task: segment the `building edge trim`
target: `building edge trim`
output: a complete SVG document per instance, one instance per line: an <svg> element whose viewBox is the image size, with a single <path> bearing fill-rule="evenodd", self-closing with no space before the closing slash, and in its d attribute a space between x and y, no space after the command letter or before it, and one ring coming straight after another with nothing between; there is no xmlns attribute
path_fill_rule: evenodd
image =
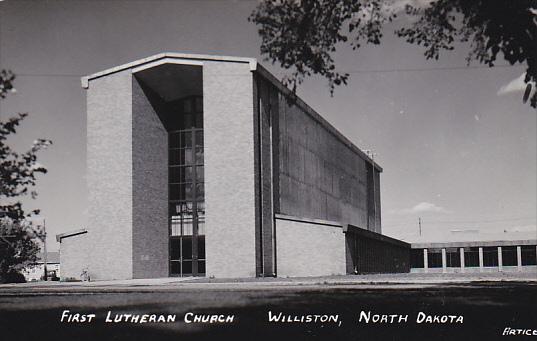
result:
<svg viewBox="0 0 537 341"><path fill-rule="evenodd" d="M344 228L345 232L349 232L358 234L363 237L376 240L398 246L411 248L411 244L398 239L393 238L376 232L372 231L350 224L346 224Z"/></svg>
<svg viewBox="0 0 537 341"><path fill-rule="evenodd" d="M277 220L284 220L291 221L321 225L337 227L343 228L345 226L344 225L338 222L319 219L300 217L282 214L274 214L274 218Z"/></svg>
<svg viewBox="0 0 537 341"><path fill-rule="evenodd" d="M85 229L80 229L76 230L59 234L56 235L56 241L60 243L62 239L75 236L82 234L88 233L89 232Z"/></svg>
<svg viewBox="0 0 537 341"><path fill-rule="evenodd" d="M537 239L525 239L523 240L508 240L486 241L472 241L458 242L418 243L411 243L412 249L437 248L465 247L483 247L506 246L528 246L537 245Z"/></svg>
<svg viewBox="0 0 537 341"><path fill-rule="evenodd" d="M251 71L257 71L257 60L254 58L227 56L219 56L200 54L189 54L170 52L165 52L140 59L95 73L85 76L81 78L81 84L82 88L87 89L89 88L89 81L98 78L125 70L140 67L146 64L167 58L177 60L199 60L220 61L227 62L248 63Z"/></svg>
<svg viewBox="0 0 537 341"><path fill-rule="evenodd" d="M285 95L294 99L296 104L308 114L313 119L326 129L340 141L363 159L373 163L373 161L370 157L347 138L336 128L331 124L299 97L288 88L265 68L262 65L258 64L256 70L251 70L257 72L264 78L273 84L281 92ZM378 172L383 172L383 168L376 162L374 162L375 168Z"/></svg>

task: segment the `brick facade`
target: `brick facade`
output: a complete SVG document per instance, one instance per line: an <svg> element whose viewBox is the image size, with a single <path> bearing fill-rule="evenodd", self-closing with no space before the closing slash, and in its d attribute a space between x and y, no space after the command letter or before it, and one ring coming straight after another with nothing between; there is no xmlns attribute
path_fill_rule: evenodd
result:
<svg viewBox="0 0 537 341"><path fill-rule="evenodd" d="M203 69L205 161L206 242L207 276L224 277L256 277L255 256L255 232L254 141L253 79L248 64L238 63L225 63L208 61L204 63Z"/></svg>
<svg viewBox="0 0 537 341"><path fill-rule="evenodd" d="M60 276L61 280L68 280L70 279L81 280L81 275L84 269L87 269L89 265L89 259L90 255L88 241L89 237L87 233L75 235L66 238L62 238L60 242L60 259L61 269Z"/></svg>
<svg viewBox="0 0 537 341"><path fill-rule="evenodd" d="M276 218L277 234L278 276L283 277L288 277L338 275L346 274L345 235L341 226L334 226L323 223L319 223L304 221L296 221Z"/></svg>
<svg viewBox="0 0 537 341"><path fill-rule="evenodd" d="M133 76L132 83L132 100L133 104L132 119L132 169L133 175L132 184L133 222L132 220L133 266L133 278L168 277L168 194L167 190L168 180L168 134L138 80Z"/></svg>
<svg viewBox="0 0 537 341"><path fill-rule="evenodd" d="M92 278L101 279L124 279L133 277L133 243L133 202L132 183L133 179L132 138L132 77L130 69L93 80L87 91L87 179L89 196L88 201L88 242L90 246L89 271Z"/></svg>
<svg viewBox="0 0 537 341"><path fill-rule="evenodd" d="M88 89L87 100L89 220L85 240L89 253L87 258L72 255L72 247L83 238L74 237L62 244L62 249L73 261L70 272L78 272L76 263L86 259L92 279L114 279L164 277L169 276L168 165L168 133L161 120L162 107L169 101L191 95L203 96L205 235L206 276L223 277L286 276L345 274L348 261L343 225L348 223L380 233L380 168L377 164L373 174L371 160L301 100L295 97L253 59L174 54L154 56L83 78L83 86ZM187 68L174 68L174 63L199 67L198 85L178 83ZM278 214L304 218L339 222L339 226L275 219Z"/></svg>

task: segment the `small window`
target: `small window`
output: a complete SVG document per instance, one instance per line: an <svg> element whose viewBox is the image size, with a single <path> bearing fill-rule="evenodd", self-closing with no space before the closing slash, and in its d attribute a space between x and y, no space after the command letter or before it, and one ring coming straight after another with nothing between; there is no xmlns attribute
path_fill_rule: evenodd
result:
<svg viewBox="0 0 537 341"><path fill-rule="evenodd" d="M204 236L200 236L198 239L198 259L205 259L205 238Z"/></svg>
<svg viewBox="0 0 537 341"><path fill-rule="evenodd" d="M202 147L203 145L203 131L199 130L200 131L196 131L196 147Z"/></svg>
<svg viewBox="0 0 537 341"><path fill-rule="evenodd" d="M203 274L207 273L206 272L206 262L204 261L198 261L198 273Z"/></svg>
<svg viewBox="0 0 537 341"><path fill-rule="evenodd" d="M180 260L181 253L180 244L180 239L177 239L175 238L170 240L170 259L173 260Z"/></svg>
<svg viewBox="0 0 537 341"><path fill-rule="evenodd" d="M485 267L497 267L498 265L498 252L497 247L483 247L483 262Z"/></svg>
<svg viewBox="0 0 537 341"><path fill-rule="evenodd" d="M171 274L180 274L181 272L181 265L180 261L175 261L171 260L170 262L171 268Z"/></svg>
<svg viewBox="0 0 537 341"><path fill-rule="evenodd" d="M184 260L191 260L192 258L192 237L182 237L182 252L181 252L183 261Z"/></svg>
<svg viewBox="0 0 537 341"><path fill-rule="evenodd" d="M204 183L197 183L196 186L196 195L198 200L202 200L204 197Z"/></svg>
<svg viewBox="0 0 537 341"><path fill-rule="evenodd" d="M523 245L525 246L521 246L521 252L522 264L523 266L530 265L537 265L537 247L534 245Z"/></svg>
<svg viewBox="0 0 537 341"><path fill-rule="evenodd" d="M505 266L517 266L517 253L516 246L505 246L503 247L502 248L502 265Z"/></svg>
<svg viewBox="0 0 537 341"><path fill-rule="evenodd" d="M192 102L191 99L185 99L184 102L183 109L184 113L191 113L193 110L192 106Z"/></svg>
<svg viewBox="0 0 537 341"><path fill-rule="evenodd" d="M192 147L192 135L190 131L186 131L181 134L181 147L184 148L188 148Z"/></svg>
<svg viewBox="0 0 537 341"><path fill-rule="evenodd" d="M204 163L204 153L203 148L198 147L197 149L196 147L196 158L195 163L199 165Z"/></svg>
<svg viewBox="0 0 537 341"><path fill-rule="evenodd" d="M192 261L190 260L188 261L183 261L182 264L182 271L183 275L188 274L192 274Z"/></svg>
<svg viewBox="0 0 537 341"><path fill-rule="evenodd" d="M204 182L204 166L197 166L196 169L196 178L197 182Z"/></svg>
<svg viewBox="0 0 537 341"><path fill-rule="evenodd" d="M192 148L186 148L181 150L181 163L184 165L191 165L193 160L192 153Z"/></svg>
<svg viewBox="0 0 537 341"><path fill-rule="evenodd" d="M178 183L183 182L181 178L181 168L179 167L170 167L169 170L169 182L177 184Z"/></svg>
<svg viewBox="0 0 537 341"><path fill-rule="evenodd" d="M464 259L465 267L479 267L479 247L468 247L464 248Z"/></svg>
<svg viewBox="0 0 537 341"><path fill-rule="evenodd" d="M411 252L411 267L414 268L423 268L424 266L424 256L423 249L412 249Z"/></svg>
<svg viewBox="0 0 537 341"><path fill-rule="evenodd" d="M176 132L169 134L169 148L180 148L180 133Z"/></svg>
<svg viewBox="0 0 537 341"><path fill-rule="evenodd" d="M461 266L460 259L460 252L458 248L446 248L446 266L449 267L457 267L457 268Z"/></svg>
<svg viewBox="0 0 537 341"><path fill-rule="evenodd" d="M442 253L441 249L428 249L428 267L431 268L437 268L442 267Z"/></svg>
<svg viewBox="0 0 537 341"><path fill-rule="evenodd" d="M202 113L203 111L203 98L201 97L196 97L195 100L195 111L199 113Z"/></svg>

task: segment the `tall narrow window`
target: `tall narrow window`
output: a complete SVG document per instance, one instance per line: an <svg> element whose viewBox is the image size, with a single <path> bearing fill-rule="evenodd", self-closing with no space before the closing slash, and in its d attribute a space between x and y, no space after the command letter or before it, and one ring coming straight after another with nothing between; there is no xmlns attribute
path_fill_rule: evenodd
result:
<svg viewBox="0 0 537 341"><path fill-rule="evenodd" d="M205 274L205 212L204 197L203 116L202 99L199 95L182 99L171 104L168 114L180 116L177 126L169 130L169 190L169 215L170 227L169 232L170 272L170 276L196 276Z"/></svg>

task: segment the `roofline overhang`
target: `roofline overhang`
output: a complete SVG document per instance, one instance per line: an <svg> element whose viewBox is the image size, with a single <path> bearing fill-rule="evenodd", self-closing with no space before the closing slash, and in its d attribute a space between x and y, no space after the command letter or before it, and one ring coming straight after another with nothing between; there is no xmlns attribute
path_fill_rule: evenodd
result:
<svg viewBox="0 0 537 341"><path fill-rule="evenodd" d="M253 58L228 56L219 56L199 54L189 54L170 52L165 52L124 64L95 73L81 78L81 86L85 89L89 88L89 81L95 79L111 74L123 71L129 69L134 73L153 67L164 64L202 65L202 61L217 61L243 63L248 63L251 71L255 71L257 68L257 59Z"/></svg>
<svg viewBox="0 0 537 341"><path fill-rule="evenodd" d="M254 58L229 56L220 56L200 54L189 54L170 52L164 52L155 55L124 64L98 72L81 78L81 84L84 89L89 89L89 81L95 79L115 73L130 69L135 73L165 64L198 65L203 65L203 61L214 61L244 63L248 63L251 72L255 72L270 82L280 91L284 94L293 98L298 106L304 110L315 120L324 127L364 160L369 161L379 173L383 172L383 168L369 156L342 134L311 107L301 99L265 68Z"/></svg>
<svg viewBox="0 0 537 341"><path fill-rule="evenodd" d="M418 249L441 248L452 248L471 247L512 246L518 246L537 245L537 239L520 239L518 240L503 240L481 241L476 240L470 241L444 242L425 242L411 243L412 249Z"/></svg>
<svg viewBox="0 0 537 341"><path fill-rule="evenodd" d="M360 156L364 160L369 161L379 173L383 172L383 168L366 153L358 147L318 113L292 91L260 64L259 63L254 71L271 83L281 92L287 96L291 97L299 107L303 109L308 115L316 121L349 148Z"/></svg>

